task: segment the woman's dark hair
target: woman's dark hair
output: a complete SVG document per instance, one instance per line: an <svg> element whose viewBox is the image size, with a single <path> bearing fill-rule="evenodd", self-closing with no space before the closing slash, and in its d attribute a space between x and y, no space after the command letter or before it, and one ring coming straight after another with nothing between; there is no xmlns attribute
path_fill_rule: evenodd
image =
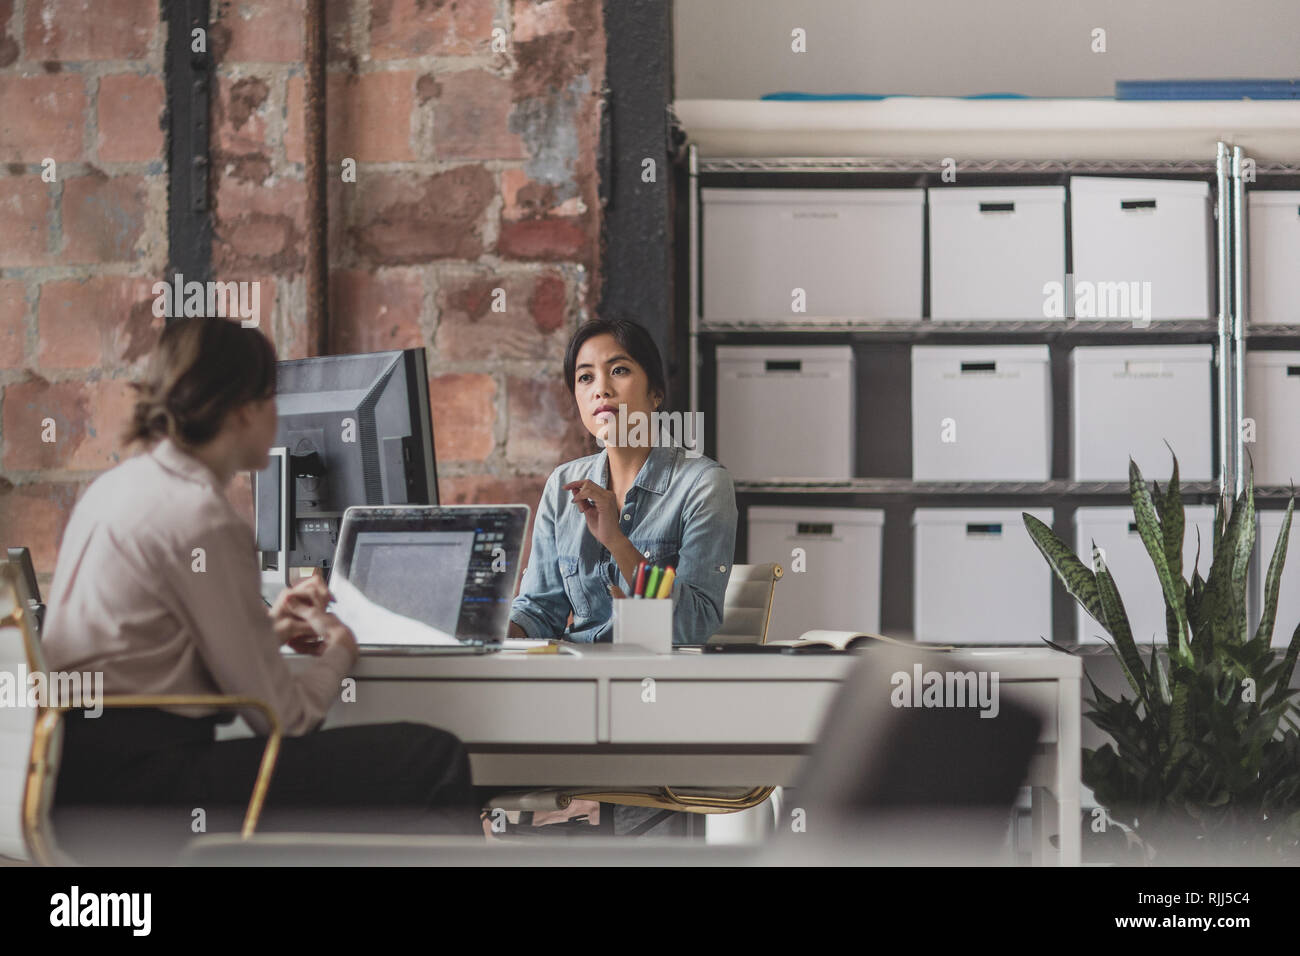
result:
<svg viewBox="0 0 1300 956"><path fill-rule="evenodd" d="M649 393L658 392L662 399L661 404L667 402L667 388L662 362L658 348L648 331L638 323L623 319L593 319L584 323L575 331L568 344L564 359L564 371L566 386L571 394L575 387L577 357L584 343L593 337L606 334L612 336L630 358L636 362L647 374Z"/></svg>
<svg viewBox="0 0 1300 956"><path fill-rule="evenodd" d="M125 444L148 443L165 436L183 445L199 446L216 437L228 412L251 401L269 398L275 395L276 357L272 345L260 331L223 318L182 318L171 321L160 335L143 382L131 383L137 397L132 416L122 435Z"/></svg>

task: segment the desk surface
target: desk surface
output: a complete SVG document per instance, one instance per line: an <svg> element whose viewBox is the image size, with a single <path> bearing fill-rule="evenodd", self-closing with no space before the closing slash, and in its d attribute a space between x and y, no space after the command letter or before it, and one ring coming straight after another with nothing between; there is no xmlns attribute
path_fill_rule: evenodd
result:
<svg viewBox="0 0 1300 956"><path fill-rule="evenodd" d="M847 654L765 654L676 652L662 656L633 645L591 644L575 646L581 655L503 651L480 655L413 656L368 654L361 657L351 673L358 679L460 679L551 680L604 678L641 679L645 677L712 680L841 680L861 655L872 653L871 649ZM1046 648L963 648L953 652L937 651L919 646L927 666L998 671L999 680L1079 680L1082 676L1082 661L1076 656ZM290 662L302 667L309 659L292 655Z"/></svg>

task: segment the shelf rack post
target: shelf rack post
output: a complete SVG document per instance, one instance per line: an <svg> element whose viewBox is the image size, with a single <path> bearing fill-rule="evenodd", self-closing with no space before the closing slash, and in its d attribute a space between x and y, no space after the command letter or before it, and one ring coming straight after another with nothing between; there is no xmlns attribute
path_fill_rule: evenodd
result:
<svg viewBox="0 0 1300 956"><path fill-rule="evenodd" d="M1234 391L1232 411L1228 424L1233 429L1231 441L1235 464L1234 498L1244 490L1246 466L1246 459L1243 441L1244 409L1245 342L1248 301L1246 251L1247 242L1245 182L1243 170L1245 156L1241 146L1234 146L1232 154L1232 289L1233 383Z"/></svg>
<svg viewBox="0 0 1300 956"><path fill-rule="evenodd" d="M1219 486L1220 495L1228 495L1235 484L1235 454L1229 435L1232 419L1233 383L1232 341L1230 327L1231 295L1230 226L1230 157L1228 144L1219 140L1217 144L1216 166L1216 239L1218 327L1218 342L1215 358L1218 406Z"/></svg>
<svg viewBox="0 0 1300 956"><path fill-rule="evenodd" d="M688 253L689 257L688 356L689 367L688 378L688 410L693 413L700 412L699 383L700 357L699 353L700 309L700 268L699 177L698 146L691 144L687 148L688 160Z"/></svg>

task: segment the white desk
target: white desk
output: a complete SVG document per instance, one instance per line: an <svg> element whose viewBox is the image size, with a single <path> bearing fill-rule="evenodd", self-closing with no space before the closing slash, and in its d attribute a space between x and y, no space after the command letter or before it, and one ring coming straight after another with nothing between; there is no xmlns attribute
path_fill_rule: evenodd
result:
<svg viewBox="0 0 1300 956"><path fill-rule="evenodd" d="M355 669L356 701L334 705L324 727L405 720L425 722L457 734L469 751L476 786L740 786L793 784L839 682L855 662L854 655L649 654L630 646L584 645L581 656L504 652L482 656L404 657L363 656ZM967 649L951 654L955 667L997 670L1001 686L1016 685L1018 698L1034 704L1043 718L1043 730L1027 783L1033 788L1033 862L1078 865L1080 849L1080 659L1045 649ZM1059 833L1059 851L1049 844L1050 829Z"/></svg>

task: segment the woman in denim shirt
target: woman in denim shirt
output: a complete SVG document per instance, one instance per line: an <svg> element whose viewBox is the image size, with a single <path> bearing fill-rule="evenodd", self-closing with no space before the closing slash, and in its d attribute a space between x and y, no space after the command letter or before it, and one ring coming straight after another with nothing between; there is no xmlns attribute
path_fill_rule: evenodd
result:
<svg viewBox="0 0 1300 956"><path fill-rule="evenodd" d="M592 320L575 331L566 351L563 373L585 427L607 446L600 453L560 465L548 478L536 513L530 558L511 611L510 636L534 638L562 637L579 643L612 640L612 598L631 593L638 561L674 567L673 644L703 644L721 625L724 594L731 571L737 516L732 478L722 466L694 450L689 451L648 425L667 394L659 352L645 328L627 320Z"/></svg>

